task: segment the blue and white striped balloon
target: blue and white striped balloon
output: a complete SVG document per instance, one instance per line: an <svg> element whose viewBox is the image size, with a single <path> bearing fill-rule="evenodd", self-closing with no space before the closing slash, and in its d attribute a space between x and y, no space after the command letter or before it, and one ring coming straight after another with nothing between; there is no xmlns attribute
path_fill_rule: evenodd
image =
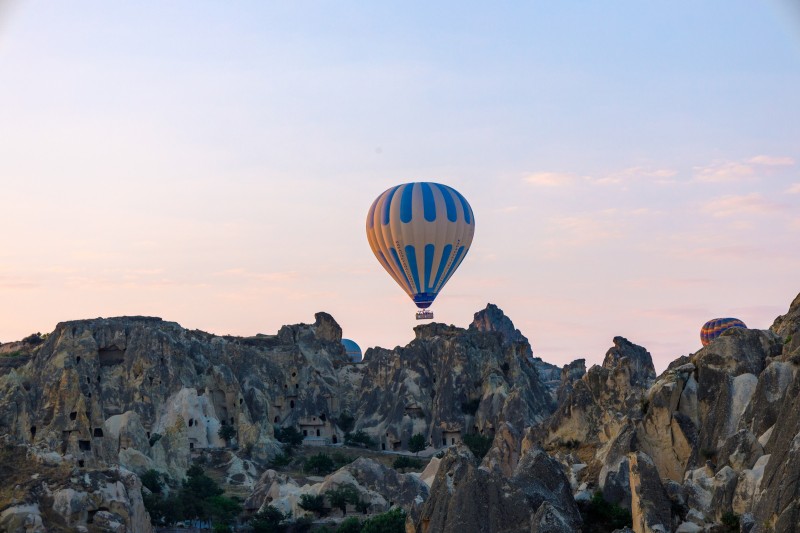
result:
<svg viewBox="0 0 800 533"><path fill-rule="evenodd" d="M426 182L414 182L395 186L380 194L370 207L366 222L367 239L374 254L384 268L421 309L428 308L466 256L473 239L475 222L471 207L464 197L452 188L441 184Z"/></svg>

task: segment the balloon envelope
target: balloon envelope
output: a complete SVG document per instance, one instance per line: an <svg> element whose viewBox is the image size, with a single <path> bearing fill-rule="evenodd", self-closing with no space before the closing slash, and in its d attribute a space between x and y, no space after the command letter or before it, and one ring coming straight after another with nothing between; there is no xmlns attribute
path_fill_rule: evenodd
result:
<svg viewBox="0 0 800 533"><path fill-rule="evenodd" d="M341 342L345 349L346 354L353 363L358 363L362 361L362 353L361 349L357 343L349 339L342 338Z"/></svg>
<svg viewBox="0 0 800 533"><path fill-rule="evenodd" d="M703 346L706 346L723 332L731 328L737 327L747 329L747 326L741 320L734 318L716 318L705 323L701 329L700 335Z"/></svg>
<svg viewBox="0 0 800 533"><path fill-rule="evenodd" d="M474 236L475 222L471 207L464 197L449 186L427 182L416 182L397 185L383 192L373 203L369 210L366 222L366 232L371 249L383 267L421 309L428 308L466 256Z"/></svg>

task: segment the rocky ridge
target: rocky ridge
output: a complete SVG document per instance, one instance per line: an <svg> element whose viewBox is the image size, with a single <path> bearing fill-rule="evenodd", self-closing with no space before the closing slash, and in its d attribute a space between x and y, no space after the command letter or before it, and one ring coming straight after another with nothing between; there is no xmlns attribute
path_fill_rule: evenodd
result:
<svg viewBox="0 0 800 533"><path fill-rule="evenodd" d="M558 369L532 357L531 345L495 305L480 311L467 329L433 323L415 328L415 337L406 347L367 350L364 364L350 364L341 347L341 330L331 316L319 312L314 323L285 326L276 334L242 338L214 336L155 318L133 317L64 322L41 343L26 348L25 359L0 371L0 435L5 435L7 453L22 454L38 477L28 477L13 497L0 500L0 531L42 531L54 525L105 531L147 531L137 474L152 468L180 479L199 450L227 448L232 458L230 478L253 490L245 506L253 512L269 503L298 514L297 499L347 482L378 512L399 504L409 512L407 531L598 531L581 516L598 490L606 502L629 510L633 531L711 531L736 517L743 532L795 531L800 520L800 402L800 295L769 330L730 330L696 353L679 358L657 377L648 350L616 336L601 365L587 369L582 359ZM273 426L300 428L309 444L344 440L339 421L348 418L387 451L404 451L412 435L422 433L430 449L448 449L419 477L400 473L362 458L318 482L304 484L264 467L281 446L274 439ZM460 443L467 433L493 438L491 450L480 460ZM237 429L233 448L218 437L218 429L227 424Z"/></svg>

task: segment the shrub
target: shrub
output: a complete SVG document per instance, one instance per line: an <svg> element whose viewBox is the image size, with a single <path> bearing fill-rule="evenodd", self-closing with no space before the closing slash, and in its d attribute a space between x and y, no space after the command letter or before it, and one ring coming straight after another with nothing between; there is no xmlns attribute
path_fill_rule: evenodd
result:
<svg viewBox="0 0 800 533"><path fill-rule="evenodd" d="M397 470L414 469L418 469L422 467L422 462L417 459L412 458L407 456L398 456L394 461L392 467Z"/></svg>
<svg viewBox="0 0 800 533"><path fill-rule="evenodd" d="M276 467L285 466L289 465L292 461L292 458L287 454L278 454L272 458L271 465Z"/></svg>
<svg viewBox="0 0 800 533"><path fill-rule="evenodd" d="M341 467L351 463L354 458L347 456L341 452L337 452L332 453L331 457L335 464L337 468L341 468Z"/></svg>
<svg viewBox="0 0 800 533"><path fill-rule="evenodd" d="M413 453L417 453L424 450L426 447L425 437L421 434L417 433L410 438L408 445L408 449Z"/></svg>
<svg viewBox="0 0 800 533"><path fill-rule="evenodd" d="M35 346L43 342L45 338L39 331L30 335L21 340L23 343Z"/></svg>
<svg viewBox="0 0 800 533"><path fill-rule="evenodd" d="M226 424L219 427L218 436L225 441L228 442L236 435L236 429L231 425Z"/></svg>
<svg viewBox="0 0 800 533"><path fill-rule="evenodd" d="M327 491L325 494L330 502L331 507L341 509L343 516L346 514L346 506L348 503L355 504L361 499L357 489L352 484L346 484Z"/></svg>
<svg viewBox="0 0 800 533"><path fill-rule="evenodd" d="M721 517L721 523L730 531L734 531L738 532L740 528L740 517L736 514L731 511L726 511Z"/></svg>
<svg viewBox="0 0 800 533"><path fill-rule="evenodd" d="M365 521L361 529L361 533L405 533L406 512L401 508L397 507Z"/></svg>
<svg viewBox="0 0 800 533"><path fill-rule="evenodd" d="M492 438L488 436L484 436L475 434L477 435L466 435L463 437L463 441L479 461L486 455L491 447L492 442Z"/></svg>
<svg viewBox="0 0 800 533"><path fill-rule="evenodd" d="M335 470L335 466L333 461L329 455L323 453L319 453L308 458L305 462L304 467L304 471L320 475L327 475Z"/></svg>
<svg viewBox="0 0 800 533"><path fill-rule="evenodd" d="M341 413L336 422L338 426L344 433L348 433L352 431L355 423L355 419L352 415L347 412Z"/></svg>
<svg viewBox="0 0 800 533"><path fill-rule="evenodd" d="M250 523L254 533L283 533L287 527L286 521L290 516L284 514L274 506L269 505L263 510L257 513L253 518Z"/></svg>
<svg viewBox="0 0 800 533"><path fill-rule="evenodd" d="M620 506L611 503L605 500L601 491L597 491L587 505L582 509L584 512L584 523L593 525L592 531L601 531L618 529L626 527L632 527L632 519L630 511Z"/></svg>
<svg viewBox="0 0 800 533"><path fill-rule="evenodd" d="M298 504L300 508L306 511L312 512L322 516L326 515L327 511L324 504L324 496L322 495L302 494Z"/></svg>
<svg viewBox="0 0 800 533"><path fill-rule="evenodd" d="M301 432L293 427L279 428L281 427L275 427L275 438L280 442L287 445L287 450L290 454L303 443L303 436Z"/></svg>
<svg viewBox="0 0 800 533"><path fill-rule="evenodd" d="M161 473L153 469L149 469L141 477L142 485L155 494L161 494L163 487L163 483L161 480Z"/></svg>
<svg viewBox="0 0 800 533"><path fill-rule="evenodd" d="M359 430L354 433L347 433L345 436L345 444L349 446L355 446L369 448L373 448L377 445L376 441L362 430Z"/></svg>
<svg viewBox="0 0 800 533"><path fill-rule="evenodd" d="M349 517L340 523L339 527L336 529L336 533L360 533L362 530L362 526L361 522L358 518L354 517Z"/></svg>

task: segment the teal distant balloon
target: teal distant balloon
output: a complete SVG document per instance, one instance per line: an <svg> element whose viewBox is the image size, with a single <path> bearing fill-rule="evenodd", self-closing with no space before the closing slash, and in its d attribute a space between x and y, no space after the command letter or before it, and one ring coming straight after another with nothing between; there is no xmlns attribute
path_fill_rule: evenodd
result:
<svg viewBox="0 0 800 533"><path fill-rule="evenodd" d="M345 349L347 355L353 363L358 363L362 361L362 351L358 344L351 340L342 338L341 342Z"/></svg>

